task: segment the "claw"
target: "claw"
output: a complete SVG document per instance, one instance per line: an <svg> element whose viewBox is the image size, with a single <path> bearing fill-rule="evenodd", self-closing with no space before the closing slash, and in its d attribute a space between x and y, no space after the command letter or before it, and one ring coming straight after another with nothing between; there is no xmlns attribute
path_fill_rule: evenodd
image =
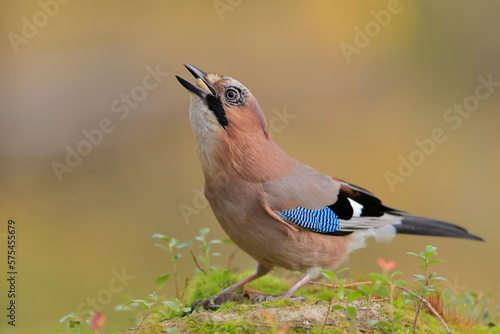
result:
<svg viewBox="0 0 500 334"><path fill-rule="evenodd" d="M231 293L221 293L210 297L206 299L198 299L194 302L192 306L192 310L200 310L198 309L206 310L210 309L214 310L219 308L223 303L230 302L242 302L243 296Z"/></svg>

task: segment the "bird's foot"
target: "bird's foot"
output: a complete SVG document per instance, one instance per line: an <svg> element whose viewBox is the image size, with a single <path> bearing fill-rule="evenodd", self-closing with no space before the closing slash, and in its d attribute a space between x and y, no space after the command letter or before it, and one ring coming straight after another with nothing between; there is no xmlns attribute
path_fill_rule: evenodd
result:
<svg viewBox="0 0 500 334"><path fill-rule="evenodd" d="M306 297L301 297L282 295L275 296L262 294L258 295L254 298L252 300L253 303L258 303L268 301L281 299L285 299L296 302L302 302L308 299L304 298Z"/></svg>
<svg viewBox="0 0 500 334"><path fill-rule="evenodd" d="M230 302L242 302L244 297L240 294L228 293L220 293L205 299L199 299L194 302L191 308L193 311L202 309L203 310L214 309L218 309L223 303Z"/></svg>

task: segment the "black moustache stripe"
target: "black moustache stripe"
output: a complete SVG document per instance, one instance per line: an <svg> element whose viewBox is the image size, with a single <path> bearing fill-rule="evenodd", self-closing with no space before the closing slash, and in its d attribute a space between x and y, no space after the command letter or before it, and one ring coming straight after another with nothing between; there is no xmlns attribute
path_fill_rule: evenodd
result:
<svg viewBox="0 0 500 334"><path fill-rule="evenodd" d="M208 106L209 109L213 112L221 126L225 127L228 125L228 121L222 104L219 98L215 96L210 94L211 95L207 95L206 99Z"/></svg>

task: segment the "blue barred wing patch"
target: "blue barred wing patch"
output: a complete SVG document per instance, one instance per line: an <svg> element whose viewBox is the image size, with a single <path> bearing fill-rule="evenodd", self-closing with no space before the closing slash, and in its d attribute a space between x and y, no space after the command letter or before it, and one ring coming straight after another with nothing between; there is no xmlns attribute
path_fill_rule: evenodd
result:
<svg viewBox="0 0 500 334"><path fill-rule="evenodd" d="M282 219L310 230L317 233L331 233L341 228L340 227L338 217L332 210L327 207L319 210L313 210L302 207L298 207L290 210L276 211L276 212Z"/></svg>

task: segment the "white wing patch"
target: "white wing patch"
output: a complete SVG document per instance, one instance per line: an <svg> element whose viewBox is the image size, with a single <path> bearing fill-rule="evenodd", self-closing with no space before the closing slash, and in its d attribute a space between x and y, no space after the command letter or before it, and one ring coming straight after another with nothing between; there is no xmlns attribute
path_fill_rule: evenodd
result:
<svg viewBox="0 0 500 334"><path fill-rule="evenodd" d="M367 216L361 217L357 217L353 216L350 220L345 220L339 219L340 229L346 231L355 231L364 230L372 228L376 228L391 224L396 224L401 220L401 216L392 215L387 213L382 216L378 217L371 217Z"/></svg>
<svg viewBox="0 0 500 334"><path fill-rule="evenodd" d="M348 198L349 201L351 206L353 209L353 217L360 217L362 212L363 206L357 202L353 200L350 198Z"/></svg>
<svg viewBox="0 0 500 334"><path fill-rule="evenodd" d="M392 224L388 224L382 227L372 228L352 233L351 241L349 244L349 252L362 248L366 247L366 239L373 237L377 242L386 243L392 241L396 234L396 228Z"/></svg>
<svg viewBox="0 0 500 334"><path fill-rule="evenodd" d="M403 217L386 213L379 217L361 216L363 208L364 206L348 197L348 199L353 209L353 215L351 219L347 220L339 219L340 230L345 231L352 231L352 238L348 248L351 251L365 247L367 239L373 237L377 242L386 243L392 241L396 234L396 229L394 224L400 224Z"/></svg>

